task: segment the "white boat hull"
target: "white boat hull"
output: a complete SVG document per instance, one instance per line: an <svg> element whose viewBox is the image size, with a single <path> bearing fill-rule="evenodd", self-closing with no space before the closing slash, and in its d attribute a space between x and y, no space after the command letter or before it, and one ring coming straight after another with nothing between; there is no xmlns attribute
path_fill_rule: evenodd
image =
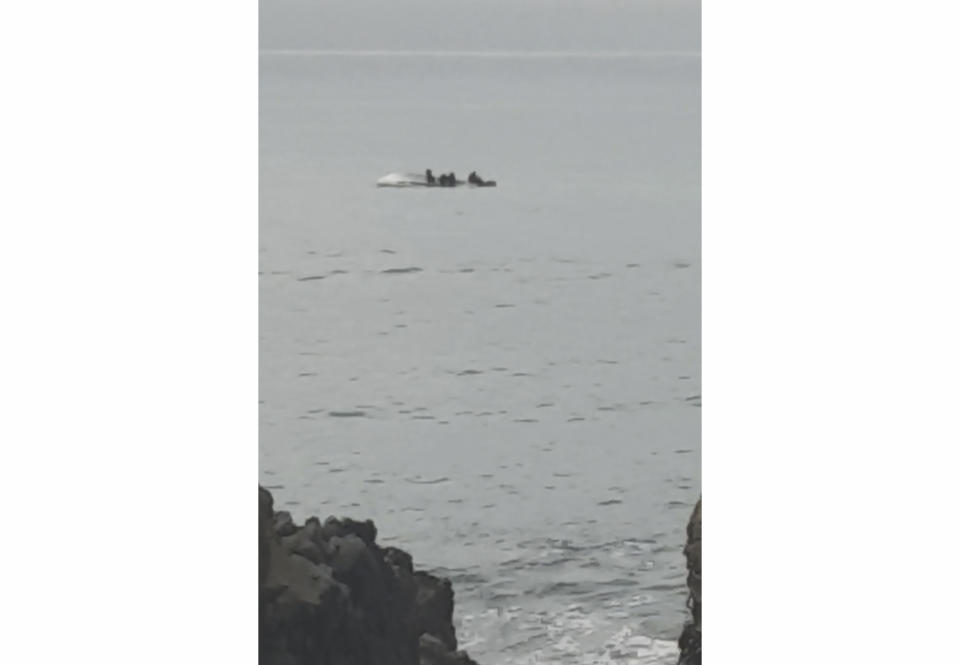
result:
<svg viewBox="0 0 960 665"><path fill-rule="evenodd" d="M425 187L448 188L451 186L441 185L439 182L427 183L425 174L395 172L387 174L377 180L377 187L394 187L398 188L411 187ZM456 180L456 186L468 185L471 187L492 187L496 186L496 181L488 181L481 185L478 185L464 181Z"/></svg>

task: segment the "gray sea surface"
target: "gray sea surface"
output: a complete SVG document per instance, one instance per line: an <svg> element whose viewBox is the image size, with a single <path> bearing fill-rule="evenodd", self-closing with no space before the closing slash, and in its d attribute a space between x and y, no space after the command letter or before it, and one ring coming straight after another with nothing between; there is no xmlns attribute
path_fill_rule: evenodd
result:
<svg viewBox="0 0 960 665"><path fill-rule="evenodd" d="M263 50L260 61L260 481L299 522L311 515L373 518L382 542L409 550L417 564L453 579L460 644L480 663L671 663L685 614L684 528L700 489L700 61L698 53L559 51L375 52ZM488 189L376 188L382 174L426 169L496 179L500 186Z"/></svg>

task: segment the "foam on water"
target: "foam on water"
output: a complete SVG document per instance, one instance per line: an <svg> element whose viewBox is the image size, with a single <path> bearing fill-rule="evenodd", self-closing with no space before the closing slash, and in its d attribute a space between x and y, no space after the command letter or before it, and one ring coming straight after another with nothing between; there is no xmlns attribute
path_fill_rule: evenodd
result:
<svg viewBox="0 0 960 665"><path fill-rule="evenodd" d="M376 184L381 187L399 187L422 186L426 185L426 178L424 174L392 172L379 178Z"/></svg>
<svg viewBox="0 0 960 665"><path fill-rule="evenodd" d="M527 612L518 605L502 609L490 609L480 613L463 616L458 627L459 645L480 661L500 662L504 665L531 665L535 663L581 664L586 663L619 663L625 665L666 665L675 663L678 653L675 642L646 636L640 629L623 625L623 619L630 613L612 610L592 611L578 605L571 605L560 611Z"/></svg>

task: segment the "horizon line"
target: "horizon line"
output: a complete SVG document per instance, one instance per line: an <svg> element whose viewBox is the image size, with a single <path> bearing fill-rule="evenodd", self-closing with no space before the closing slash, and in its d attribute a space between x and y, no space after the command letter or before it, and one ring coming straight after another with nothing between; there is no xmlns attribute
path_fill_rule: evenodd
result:
<svg viewBox="0 0 960 665"><path fill-rule="evenodd" d="M259 56L321 57L325 56L340 57L382 57L386 56L405 57L448 57L556 59L567 58L627 59L649 57L684 57L697 58L701 57L701 51L594 51L584 50L562 51L470 50L357 50L315 49L260 49Z"/></svg>

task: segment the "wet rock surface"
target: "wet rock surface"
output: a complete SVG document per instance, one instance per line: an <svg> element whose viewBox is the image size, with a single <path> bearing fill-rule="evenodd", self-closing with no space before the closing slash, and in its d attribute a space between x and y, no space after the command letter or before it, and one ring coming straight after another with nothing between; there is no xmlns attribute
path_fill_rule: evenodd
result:
<svg viewBox="0 0 960 665"><path fill-rule="evenodd" d="M691 612L691 620L687 622L679 639L680 656L678 665L701 665L702 636L701 638L701 584L702 578L701 563L701 499L697 503L688 523L687 530L687 542L684 551L687 560L688 576L687 585L689 590L688 605Z"/></svg>
<svg viewBox="0 0 960 665"><path fill-rule="evenodd" d="M298 527L286 511L274 512L272 495L261 486L259 490L259 633L260 665L476 665L464 652L458 651L453 619L453 590L449 581L415 569L410 554L395 548L382 548L376 543L377 529L371 521L309 519Z"/></svg>

